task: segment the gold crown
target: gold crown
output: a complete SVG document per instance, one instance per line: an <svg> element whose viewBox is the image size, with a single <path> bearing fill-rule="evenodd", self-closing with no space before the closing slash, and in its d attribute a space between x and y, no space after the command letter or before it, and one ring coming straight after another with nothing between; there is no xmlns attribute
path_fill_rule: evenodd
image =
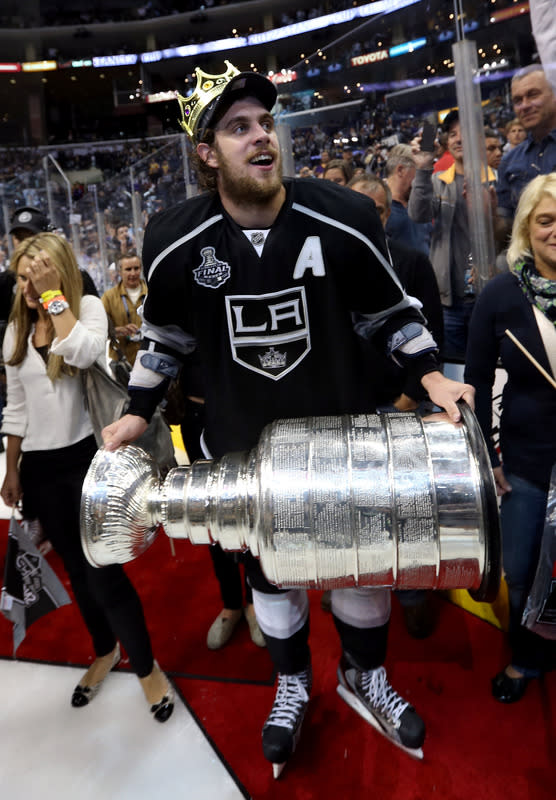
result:
<svg viewBox="0 0 556 800"><path fill-rule="evenodd" d="M181 116L180 125L191 139L195 139L199 120L203 113L212 102L217 99L233 77L239 74L239 70L226 60L225 63L227 68L225 72L218 75L211 75L203 72L198 66L195 70L197 84L193 93L188 97L184 97L176 91L176 98L180 104Z"/></svg>

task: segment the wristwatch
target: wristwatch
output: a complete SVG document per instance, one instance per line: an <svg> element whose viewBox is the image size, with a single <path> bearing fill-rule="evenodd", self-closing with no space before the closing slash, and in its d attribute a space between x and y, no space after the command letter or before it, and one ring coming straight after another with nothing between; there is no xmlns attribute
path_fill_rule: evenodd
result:
<svg viewBox="0 0 556 800"><path fill-rule="evenodd" d="M70 307L68 302L64 299L54 299L48 304L47 311L50 315L58 315Z"/></svg>

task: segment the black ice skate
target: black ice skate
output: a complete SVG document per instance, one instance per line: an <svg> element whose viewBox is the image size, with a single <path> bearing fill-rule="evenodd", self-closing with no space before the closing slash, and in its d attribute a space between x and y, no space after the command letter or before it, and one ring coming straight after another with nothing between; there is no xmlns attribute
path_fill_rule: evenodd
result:
<svg viewBox="0 0 556 800"><path fill-rule="evenodd" d="M309 700L312 683L312 671L310 665L306 670L290 675L279 673L277 691L271 712L264 724L262 733L263 753L266 759L272 763L274 778L278 778L282 771L286 762L295 750L300 736L301 728Z"/></svg>
<svg viewBox="0 0 556 800"><path fill-rule="evenodd" d="M388 682L385 667L367 671L359 670L349 664L344 656L338 668L339 683L337 690L341 697L358 713L392 742L412 756L419 759L423 758L422 746L425 736L425 725L413 707L395 692Z"/></svg>

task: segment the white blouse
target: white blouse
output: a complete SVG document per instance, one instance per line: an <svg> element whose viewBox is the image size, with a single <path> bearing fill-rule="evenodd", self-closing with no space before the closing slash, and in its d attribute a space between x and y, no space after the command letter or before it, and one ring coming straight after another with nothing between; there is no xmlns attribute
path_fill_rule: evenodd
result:
<svg viewBox="0 0 556 800"><path fill-rule="evenodd" d="M27 353L22 363L17 366L9 366L6 362L7 392L7 403L3 412L2 435L14 435L22 438L22 451L29 451L57 449L77 443L93 433L91 421L85 408L80 374L73 376L63 375L53 383L47 375L45 362L32 343L33 329L29 336ZM79 319L67 337L61 340L55 338L50 349L52 353L64 357L66 364L83 369L98 361L105 365L108 327L106 312L100 299L89 294L81 299ZM3 346L4 362L8 361L11 357L15 343L15 328L12 322L6 330Z"/></svg>

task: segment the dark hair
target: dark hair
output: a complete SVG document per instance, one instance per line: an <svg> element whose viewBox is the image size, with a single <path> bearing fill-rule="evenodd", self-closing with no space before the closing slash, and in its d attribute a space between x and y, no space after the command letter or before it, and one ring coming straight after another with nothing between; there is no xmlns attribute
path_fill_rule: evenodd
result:
<svg viewBox="0 0 556 800"><path fill-rule="evenodd" d="M333 159L324 167L323 176L324 178L331 169L339 169L343 174L346 184L350 181L353 176L353 170L350 165L346 163L345 159Z"/></svg>
<svg viewBox="0 0 556 800"><path fill-rule="evenodd" d="M442 129L445 133L449 133L450 129L455 123L459 122L459 110L455 109L449 112L444 119L442 125Z"/></svg>
<svg viewBox="0 0 556 800"><path fill-rule="evenodd" d="M198 154L194 148L191 157L191 165L196 175L199 188L203 191L217 192L217 171L214 167L210 167ZM207 128L204 132L200 143L204 143L212 147L215 145L215 130L212 128Z"/></svg>

